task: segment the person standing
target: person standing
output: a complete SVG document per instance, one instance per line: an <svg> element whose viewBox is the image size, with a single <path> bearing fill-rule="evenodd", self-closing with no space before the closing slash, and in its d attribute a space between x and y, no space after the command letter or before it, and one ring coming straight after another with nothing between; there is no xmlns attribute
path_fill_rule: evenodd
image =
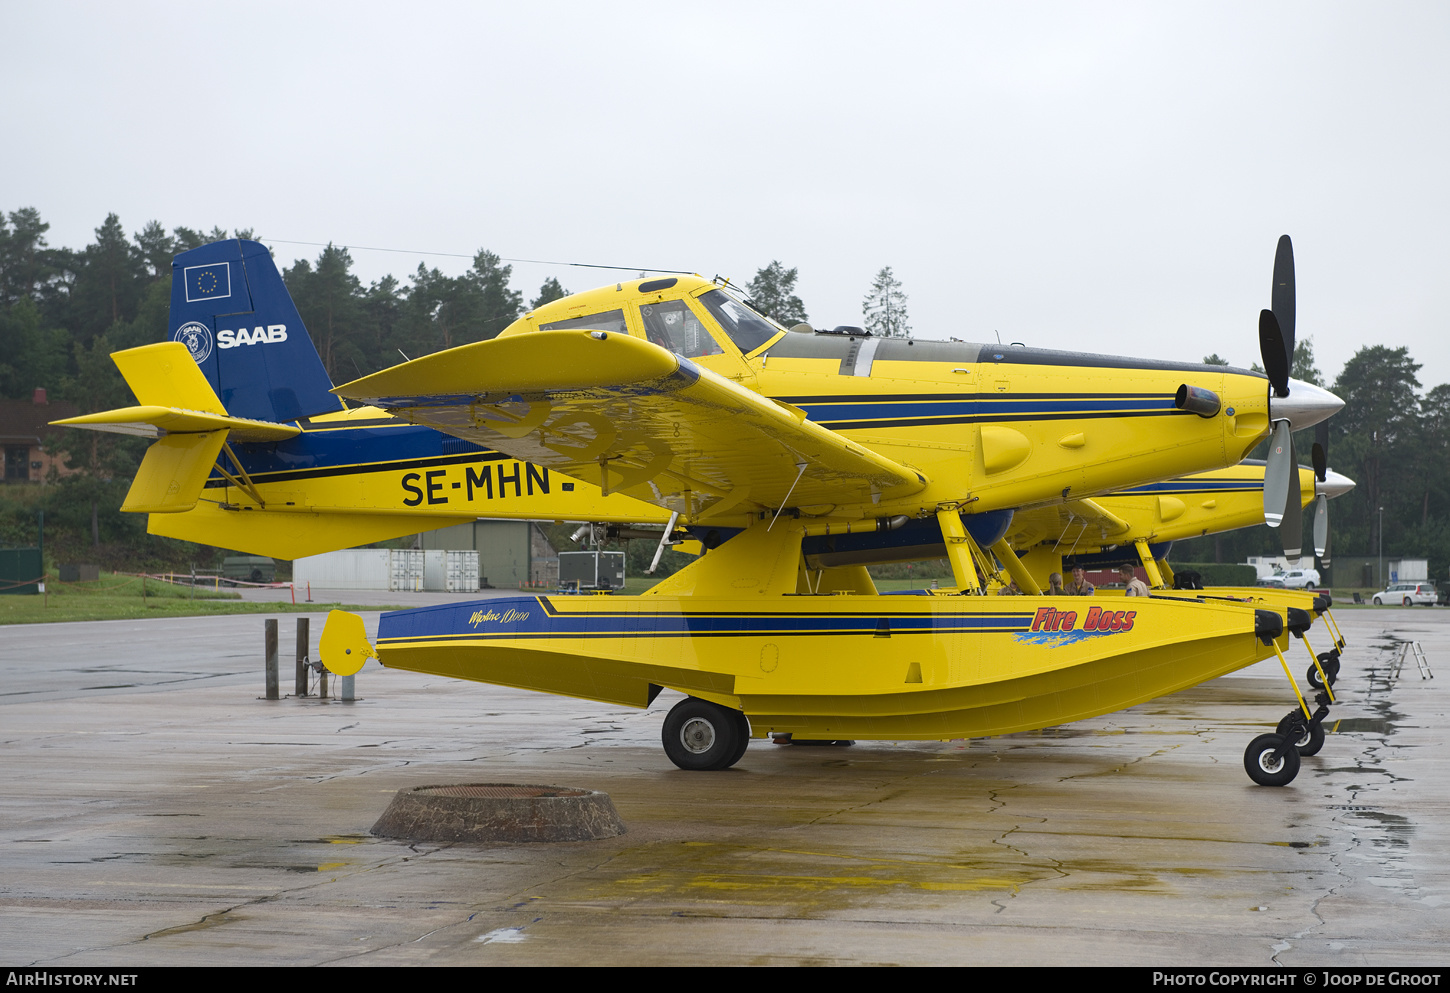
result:
<svg viewBox="0 0 1450 993"><path fill-rule="evenodd" d="M1125 596L1149 596L1149 590L1145 582L1137 578L1133 566L1125 564L1119 567L1119 572L1126 586Z"/></svg>
<svg viewBox="0 0 1450 993"><path fill-rule="evenodd" d="M1072 569L1072 580L1064 589L1065 595L1076 596L1093 596L1096 588L1086 580L1084 567L1075 565Z"/></svg>

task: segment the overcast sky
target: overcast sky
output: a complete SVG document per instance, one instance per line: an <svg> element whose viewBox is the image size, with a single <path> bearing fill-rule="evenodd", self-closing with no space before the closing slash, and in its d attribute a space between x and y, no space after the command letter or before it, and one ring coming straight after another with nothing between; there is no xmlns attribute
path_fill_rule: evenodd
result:
<svg viewBox="0 0 1450 993"><path fill-rule="evenodd" d="M0 0L5 53L0 63L0 211L33 205L51 225L50 244L81 248L110 211L133 232L145 223L255 229L284 265L319 250L278 239L406 249L402 254L353 249L360 278L405 277L421 262L459 273L468 261L423 251L688 270L745 281L774 258L800 270L798 290L817 326L857 323L872 275L889 264L905 286L914 333L1195 361L1213 351L1243 366L1257 359L1257 311L1268 306L1275 239L1292 234L1298 265L1298 335L1312 336L1320 367L1331 380L1363 344L1408 345L1426 388L1450 380L1447 202L1450 105L1450 3L723 4L266 4L76 3ZM575 291L613 280L607 271L516 262L513 284L529 298L550 274Z"/></svg>

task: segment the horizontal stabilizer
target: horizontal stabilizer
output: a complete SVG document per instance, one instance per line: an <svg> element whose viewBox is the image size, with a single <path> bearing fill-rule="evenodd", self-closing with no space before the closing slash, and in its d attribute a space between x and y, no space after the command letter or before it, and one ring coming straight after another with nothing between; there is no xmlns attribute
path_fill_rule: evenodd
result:
<svg viewBox="0 0 1450 993"><path fill-rule="evenodd" d="M173 513L188 511L195 507L204 484L227 437L226 431L213 431L204 433L169 435L158 440L149 447L121 509L128 512Z"/></svg>
<svg viewBox="0 0 1450 993"><path fill-rule="evenodd" d="M247 442L284 440L301 432L297 426L230 416L192 358L186 346L178 342L163 342L112 353L112 357L140 405L90 414L53 422L58 425L158 439L165 434L230 431L235 440Z"/></svg>
<svg viewBox="0 0 1450 993"><path fill-rule="evenodd" d="M152 438L159 438L165 435L230 431L234 440L246 442L279 441L300 434L300 429L294 425L277 424L172 407L154 406L135 406L79 416L51 422L56 425Z"/></svg>

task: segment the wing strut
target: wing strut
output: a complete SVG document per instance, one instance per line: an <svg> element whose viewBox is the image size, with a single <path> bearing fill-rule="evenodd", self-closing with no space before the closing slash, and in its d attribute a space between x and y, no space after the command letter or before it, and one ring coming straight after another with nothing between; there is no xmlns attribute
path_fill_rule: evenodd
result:
<svg viewBox="0 0 1450 993"><path fill-rule="evenodd" d="M785 507L789 504L789 499L804 472L808 465L806 461L797 462L798 474L788 490L785 497L782 501L781 507L777 508L775 515L772 519L771 523L767 528L767 532L771 529Z"/></svg>
<svg viewBox="0 0 1450 993"><path fill-rule="evenodd" d="M216 463L216 469L233 485L243 490L254 499L260 508L265 508L264 502L242 464L228 443L223 442L222 448L230 458L240 477L236 477L226 471L218 459Z"/></svg>

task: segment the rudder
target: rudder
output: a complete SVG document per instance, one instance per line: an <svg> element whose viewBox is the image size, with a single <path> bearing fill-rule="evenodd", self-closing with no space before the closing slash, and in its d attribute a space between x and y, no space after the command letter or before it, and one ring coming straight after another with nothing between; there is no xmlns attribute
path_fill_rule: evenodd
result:
<svg viewBox="0 0 1450 993"><path fill-rule="evenodd" d="M342 409L341 403L330 391L332 384L267 247L255 241L232 239L212 243L174 257L168 339L184 344L228 412L234 416L283 423Z"/></svg>

